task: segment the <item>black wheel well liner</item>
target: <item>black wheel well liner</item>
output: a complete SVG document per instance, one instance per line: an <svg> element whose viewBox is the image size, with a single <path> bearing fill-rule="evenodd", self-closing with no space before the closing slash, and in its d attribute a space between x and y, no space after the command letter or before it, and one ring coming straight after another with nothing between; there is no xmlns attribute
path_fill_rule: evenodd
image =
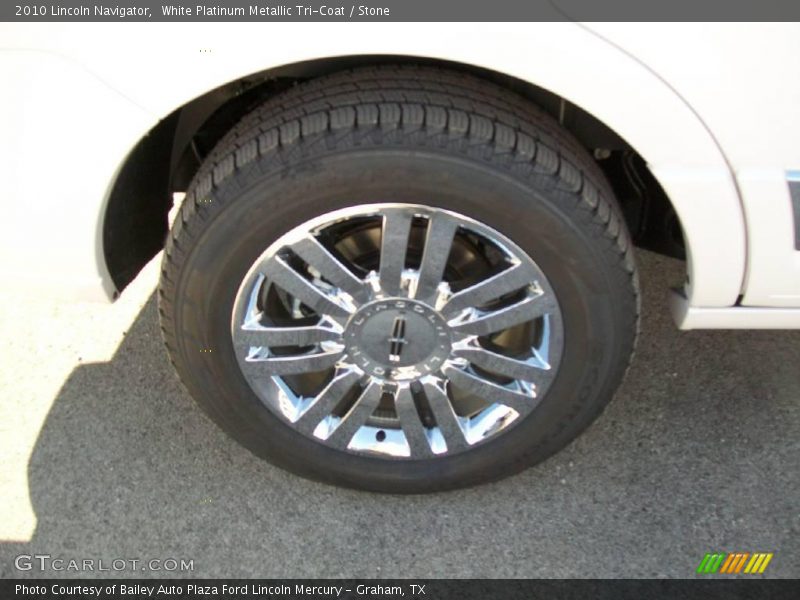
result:
<svg viewBox="0 0 800 600"><path fill-rule="evenodd" d="M168 215L173 203L172 193L185 190L205 156L235 123L267 98L301 82L345 69L384 64L424 64L474 74L530 99L552 115L591 152L600 149L598 162L608 176L621 204L634 241L638 244L672 256L683 257L682 240L675 238L675 230L661 223L677 223L677 218L667 197L635 150L609 127L590 114L554 93L527 82L498 72L459 63L413 57L384 55L368 56L363 55L322 59L288 65L249 75L227 83L188 102L163 119L140 140L125 160L112 186L103 218L102 240L105 261L117 292L121 292L163 247L168 229Z"/></svg>

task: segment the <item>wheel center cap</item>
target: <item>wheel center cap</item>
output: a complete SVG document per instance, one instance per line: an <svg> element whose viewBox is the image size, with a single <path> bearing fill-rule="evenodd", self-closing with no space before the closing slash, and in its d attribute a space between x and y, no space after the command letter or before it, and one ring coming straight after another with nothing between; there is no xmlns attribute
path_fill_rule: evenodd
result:
<svg viewBox="0 0 800 600"><path fill-rule="evenodd" d="M366 372L380 378L394 380L414 379L438 369L451 351L450 329L444 319L434 310L425 304L413 300L398 298L390 298L367 303L351 317L344 331L344 337L349 358Z"/></svg>

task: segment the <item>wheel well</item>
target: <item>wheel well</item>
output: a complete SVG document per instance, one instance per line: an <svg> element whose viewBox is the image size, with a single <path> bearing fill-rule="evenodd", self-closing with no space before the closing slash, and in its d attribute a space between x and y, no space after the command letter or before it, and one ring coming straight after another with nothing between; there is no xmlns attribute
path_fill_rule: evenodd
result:
<svg viewBox="0 0 800 600"><path fill-rule="evenodd" d="M460 63L395 56L356 56L325 59L294 64L249 75L221 86L183 105L157 124L136 146L126 159L112 187L103 223L103 251L110 274L119 293L127 286L150 259L162 249L168 229L168 215L173 203L173 193L185 191L202 162L228 130L244 116L268 98L304 81L349 68L382 64L427 64L473 74L524 96L548 112L573 134L594 157L607 176L619 200L634 242L639 246L679 258L685 258L680 224L671 203L639 154L609 127L584 110L554 93L527 82L493 71Z"/></svg>

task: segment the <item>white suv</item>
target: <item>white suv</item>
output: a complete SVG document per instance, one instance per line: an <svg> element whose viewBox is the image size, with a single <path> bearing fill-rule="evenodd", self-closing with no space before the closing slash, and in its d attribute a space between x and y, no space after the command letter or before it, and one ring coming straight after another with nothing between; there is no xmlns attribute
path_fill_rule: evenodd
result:
<svg viewBox="0 0 800 600"><path fill-rule="evenodd" d="M207 414L257 455L305 476L342 485L389 492L420 492L453 488L500 478L544 459L578 435L604 409L625 373L638 335L639 297L634 245L686 260L686 282L671 296L675 319L680 328L800 328L800 80L787 69L800 54L798 25L612 24L243 24L116 24L112 27L28 23L0 26L2 221L3 285L37 288L64 295L115 299L148 261L164 247L159 305L166 347L180 377ZM186 196L170 230L167 217L177 193Z"/></svg>

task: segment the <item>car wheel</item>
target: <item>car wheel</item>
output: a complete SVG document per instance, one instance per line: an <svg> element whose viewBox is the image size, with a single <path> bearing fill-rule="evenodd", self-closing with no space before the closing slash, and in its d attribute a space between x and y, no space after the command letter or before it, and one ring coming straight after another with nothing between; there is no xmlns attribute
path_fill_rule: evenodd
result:
<svg viewBox="0 0 800 600"><path fill-rule="evenodd" d="M207 414L253 453L303 476L340 485L393 493L430 492L496 480L539 462L571 441L600 413L620 383L632 354L638 325L638 286L629 238L609 186L589 155L547 114L514 93L469 75L422 67L379 67L343 72L302 84L268 101L242 120L218 145L194 178L166 246L159 298L162 327L169 354L183 382Z"/></svg>

